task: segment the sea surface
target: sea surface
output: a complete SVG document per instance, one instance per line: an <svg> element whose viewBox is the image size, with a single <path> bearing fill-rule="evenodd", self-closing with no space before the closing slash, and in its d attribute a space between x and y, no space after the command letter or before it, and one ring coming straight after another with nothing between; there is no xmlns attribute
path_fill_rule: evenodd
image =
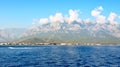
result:
<svg viewBox="0 0 120 67"><path fill-rule="evenodd" d="M120 67L120 46L53 46L47 45L49 46L0 46L0 67Z"/></svg>

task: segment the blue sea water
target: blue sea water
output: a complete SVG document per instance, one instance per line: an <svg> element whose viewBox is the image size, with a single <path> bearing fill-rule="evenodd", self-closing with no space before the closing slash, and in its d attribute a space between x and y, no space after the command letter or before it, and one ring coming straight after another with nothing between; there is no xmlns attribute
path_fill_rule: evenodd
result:
<svg viewBox="0 0 120 67"><path fill-rule="evenodd" d="M120 46L10 46L0 46L0 67L120 67Z"/></svg>

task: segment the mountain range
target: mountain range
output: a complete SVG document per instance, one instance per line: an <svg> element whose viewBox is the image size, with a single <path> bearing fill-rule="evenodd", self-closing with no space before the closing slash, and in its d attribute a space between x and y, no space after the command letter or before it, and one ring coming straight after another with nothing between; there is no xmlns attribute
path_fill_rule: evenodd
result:
<svg viewBox="0 0 120 67"><path fill-rule="evenodd" d="M102 23L97 23L96 21L92 22L87 22L84 20L80 21L82 22L74 21L70 23L66 22L62 23L61 22L57 22L53 24L54 23L47 23L42 25L34 26L30 28L11 28L1 29L0 32L0 42L16 42L33 43L95 43L112 44L120 44L120 25L119 23L115 24L117 23L108 23L110 22Z"/></svg>

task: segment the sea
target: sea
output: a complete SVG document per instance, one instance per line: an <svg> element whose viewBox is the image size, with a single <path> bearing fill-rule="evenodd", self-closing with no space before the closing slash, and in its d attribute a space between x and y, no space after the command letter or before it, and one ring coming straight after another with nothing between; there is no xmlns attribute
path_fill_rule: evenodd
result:
<svg viewBox="0 0 120 67"><path fill-rule="evenodd" d="M48 45L44 46L45 45L41 46L0 46L0 67L120 67L120 46L79 46L81 45L75 46L71 46L63 45L65 46L52 45Z"/></svg>

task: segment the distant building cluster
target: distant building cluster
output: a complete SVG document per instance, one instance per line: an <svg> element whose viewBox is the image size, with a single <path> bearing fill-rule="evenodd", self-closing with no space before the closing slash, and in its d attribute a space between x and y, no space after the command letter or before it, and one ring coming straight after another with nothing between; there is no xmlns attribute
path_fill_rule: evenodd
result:
<svg viewBox="0 0 120 67"><path fill-rule="evenodd" d="M35 44L31 43L22 43L15 42L11 43L0 43L0 45L102 45L100 44L88 43L33 43Z"/></svg>
<svg viewBox="0 0 120 67"><path fill-rule="evenodd" d="M22 43L18 42L14 42L10 43L6 42L1 42L0 45L99 45L97 46L102 45L108 45L109 44L107 44L94 43L26 43L20 42ZM114 45L120 45L120 44L110 44L109 45Z"/></svg>

